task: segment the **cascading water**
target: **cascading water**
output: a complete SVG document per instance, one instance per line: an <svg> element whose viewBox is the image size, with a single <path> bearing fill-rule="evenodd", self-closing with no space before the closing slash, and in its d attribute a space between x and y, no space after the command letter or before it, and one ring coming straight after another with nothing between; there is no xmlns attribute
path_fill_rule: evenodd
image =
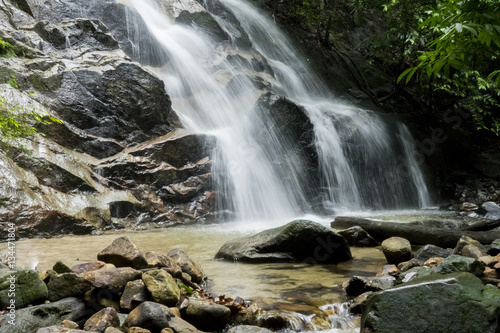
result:
<svg viewBox="0 0 500 333"><path fill-rule="evenodd" d="M291 44L272 22L244 0L205 1L204 8L195 1L178 3L176 8L172 1L129 0L165 52L164 67L152 69L163 79L174 106L186 127L198 132L212 134L217 137L218 146L213 158L215 179L225 207L235 212L239 220L273 220L281 222L306 213L335 212L346 210L396 208L430 205L424 179L411 151L412 144L410 132L401 124L384 122L377 114L338 102L295 52ZM210 16L219 30L205 30L195 24L190 26L174 23L170 16L178 15L182 9ZM310 124L310 143L297 143L299 137L304 142L307 135L283 128L283 118L277 117L276 107L288 107L290 115ZM131 30L135 22L128 22ZM170 13L163 11L168 6Z"/></svg>

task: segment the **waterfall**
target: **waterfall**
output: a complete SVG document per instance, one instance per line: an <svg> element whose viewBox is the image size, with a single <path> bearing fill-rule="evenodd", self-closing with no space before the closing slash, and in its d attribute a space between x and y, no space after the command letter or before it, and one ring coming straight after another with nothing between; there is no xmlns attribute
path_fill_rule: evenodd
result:
<svg viewBox="0 0 500 333"><path fill-rule="evenodd" d="M330 214L349 210L403 208L429 205L428 193L422 173L412 153L412 139L407 127L394 121L386 121L374 112L340 102L300 58L289 40L272 21L244 0L206 0L203 7L195 1L128 0L143 19L165 54L164 66L151 68L164 81L174 107L185 126L195 131L216 136L218 145L213 157L213 172L223 207L234 212L239 220L272 220L280 223L305 214ZM211 31L195 24L180 24L173 21L176 15L185 17L188 13L205 16L202 20L210 22ZM126 22L132 30L136 23ZM291 128L289 118L296 119Z"/></svg>

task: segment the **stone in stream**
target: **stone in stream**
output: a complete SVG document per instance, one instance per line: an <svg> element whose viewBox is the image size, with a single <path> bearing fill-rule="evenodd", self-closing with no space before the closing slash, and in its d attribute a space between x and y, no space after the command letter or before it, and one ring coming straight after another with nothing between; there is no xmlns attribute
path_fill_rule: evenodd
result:
<svg viewBox="0 0 500 333"><path fill-rule="evenodd" d="M224 259L233 261L250 262L302 262L314 264L319 264L336 263L352 259L348 242L342 236L318 223L305 220L297 220L280 227L264 231L252 236L244 237L226 242L219 250L215 256L216 259Z"/></svg>
<svg viewBox="0 0 500 333"><path fill-rule="evenodd" d="M120 322L117 311L112 308L108 307L101 310L95 314L86 321L84 326L84 330L99 333L104 333L107 328L110 327L120 328Z"/></svg>
<svg viewBox="0 0 500 333"><path fill-rule="evenodd" d="M344 237L348 241L350 246L363 247L374 247L379 245L379 243L365 231L365 230L358 226L356 226L343 230L337 232Z"/></svg>
<svg viewBox="0 0 500 333"><path fill-rule="evenodd" d="M97 256L98 260L105 262L114 264L117 267L131 267L137 269L142 269L148 267L147 260L138 248L128 236L124 236L114 240L113 243L101 251Z"/></svg>
<svg viewBox="0 0 500 333"><path fill-rule="evenodd" d="M269 330L269 329L256 326L246 325L239 325L241 326L236 326L231 328L226 332L229 333L271 333L274 331Z"/></svg>
<svg viewBox="0 0 500 333"><path fill-rule="evenodd" d="M361 324L361 333L389 333L400 332L411 333L430 332L437 333L460 332L495 333L500 329L499 315L500 311L500 291L497 287L490 285L484 285L480 279L469 273L454 273L446 275L436 274L409 282L384 291L372 294L363 304Z"/></svg>
<svg viewBox="0 0 500 333"><path fill-rule="evenodd" d="M177 333L197 333L198 331L194 326L174 315L174 313L167 306L157 303L148 301L141 304L129 313L122 327L126 330L129 328L134 326L144 328L149 330L153 333L160 333L165 328L170 328Z"/></svg>
<svg viewBox="0 0 500 333"><path fill-rule="evenodd" d="M491 219L500 219L500 206L494 202L492 201L487 201L489 202L484 202L481 206L477 211L477 213L484 215L484 217Z"/></svg>
<svg viewBox="0 0 500 333"><path fill-rule="evenodd" d="M411 245L409 241L403 238L399 237L392 237L382 241L381 248L388 263L391 264L398 264L402 262L410 260L412 258L411 253Z"/></svg>
<svg viewBox="0 0 500 333"><path fill-rule="evenodd" d="M195 299L189 301L189 305L184 309L183 318L201 330L210 332L222 330L230 322L231 316L231 311L227 306L202 301L194 300Z"/></svg>
<svg viewBox="0 0 500 333"><path fill-rule="evenodd" d="M151 295L153 301L167 306L175 306L180 298L180 289L175 281L170 274L163 270L152 270L154 271L149 271L143 274L142 277L144 284Z"/></svg>
<svg viewBox="0 0 500 333"><path fill-rule="evenodd" d="M5 309L10 306L12 297L9 294L15 293L14 299L16 308L23 308L33 303L33 305L42 303L47 299L48 295L47 285L39 278L38 272L31 270L22 270L11 272L8 270L3 270L0 274L0 310Z"/></svg>

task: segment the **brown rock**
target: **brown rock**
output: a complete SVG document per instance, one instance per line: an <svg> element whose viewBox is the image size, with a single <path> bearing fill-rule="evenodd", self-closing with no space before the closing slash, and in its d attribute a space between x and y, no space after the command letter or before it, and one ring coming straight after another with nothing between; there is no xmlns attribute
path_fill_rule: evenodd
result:
<svg viewBox="0 0 500 333"><path fill-rule="evenodd" d="M491 267L485 267L485 269L483 273L485 278L496 279L500 279L500 273L498 270L490 268Z"/></svg>
<svg viewBox="0 0 500 333"><path fill-rule="evenodd" d="M485 251L474 245L468 244L464 246L461 252L461 255L464 256L476 259L478 259L486 255L486 251Z"/></svg>
<svg viewBox="0 0 500 333"><path fill-rule="evenodd" d="M405 272L414 267L417 267L422 266L423 262L415 258L412 258L411 260L403 262L399 264L398 263L398 267L401 272Z"/></svg>
<svg viewBox="0 0 500 333"><path fill-rule="evenodd" d="M104 332L105 333L122 333L124 332L120 330L120 329L112 327L108 327Z"/></svg>
<svg viewBox="0 0 500 333"><path fill-rule="evenodd" d="M69 329L79 329L79 325L75 322L70 320L63 320L61 323L62 326Z"/></svg>
<svg viewBox="0 0 500 333"><path fill-rule="evenodd" d="M371 292L366 292L356 297L352 302L352 303L349 308L352 313L357 314L361 314L362 309L361 306L362 302L366 300L368 296L372 294L373 292L369 291Z"/></svg>
<svg viewBox="0 0 500 333"><path fill-rule="evenodd" d="M161 332L162 333L175 333L172 329L168 328L164 328Z"/></svg>
<svg viewBox="0 0 500 333"><path fill-rule="evenodd" d="M102 261L98 261L96 262L92 262L79 264L72 267L71 271L76 274L80 274L91 271L97 270L102 268L105 264L106 263Z"/></svg>
<svg viewBox="0 0 500 333"><path fill-rule="evenodd" d="M394 265L384 265L381 271L379 271L376 275L377 277L382 276L390 275L393 276L397 276L399 273L399 268Z"/></svg>
<svg viewBox="0 0 500 333"><path fill-rule="evenodd" d="M108 308L103 309L96 313L86 321L84 326L84 330L89 331L100 333L104 333L108 327L113 327L117 328L120 326L120 322L117 311L110 307L106 307Z"/></svg>
<svg viewBox="0 0 500 333"><path fill-rule="evenodd" d="M444 258L438 257L433 257L435 258L431 258L426 261L423 266L426 267L434 268L438 266L442 261L443 263Z"/></svg>
<svg viewBox="0 0 500 333"><path fill-rule="evenodd" d="M142 280L134 280L136 281L131 281L127 283L120 299L120 308L125 309L132 310L140 304L146 301L150 301L150 297L147 289Z"/></svg>
<svg viewBox="0 0 500 333"><path fill-rule="evenodd" d="M99 270L87 272L82 275L83 278L91 283L93 287L103 289L108 289L117 292L122 291L125 286L127 282L135 280L141 277L142 273L136 270L129 267L122 267L120 268L114 268L108 269L104 268Z"/></svg>
<svg viewBox="0 0 500 333"><path fill-rule="evenodd" d="M172 258L177 264L181 267L182 271L190 275L193 282L198 283L202 281L204 275L200 267L195 263L191 259L182 249L177 248L169 251L168 256Z"/></svg>
<svg viewBox="0 0 500 333"><path fill-rule="evenodd" d="M128 329L128 333L151 333L151 331L140 327L131 327Z"/></svg>
<svg viewBox="0 0 500 333"><path fill-rule="evenodd" d="M131 267L137 269L141 269L146 268L148 264L144 256L138 248L127 235L114 240L113 243L100 252L97 256L98 260L113 264L117 267Z"/></svg>
<svg viewBox="0 0 500 333"><path fill-rule="evenodd" d="M177 264L171 257L164 255L160 255L154 252L155 251L150 251L145 254L145 255L148 265L149 268L157 268L155 267L162 268L160 267L175 268L181 270L181 268Z"/></svg>

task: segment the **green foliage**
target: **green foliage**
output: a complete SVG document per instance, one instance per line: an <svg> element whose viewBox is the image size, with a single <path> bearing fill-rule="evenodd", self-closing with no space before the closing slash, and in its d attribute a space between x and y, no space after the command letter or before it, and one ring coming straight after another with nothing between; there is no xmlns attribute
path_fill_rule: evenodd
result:
<svg viewBox="0 0 500 333"><path fill-rule="evenodd" d="M26 138L32 136L38 132L34 126L35 123L45 124L60 123L62 122L60 120L51 116L42 115L34 110L21 106L12 104L2 97L0 97L0 142L1 140L0 150L10 147L12 143L17 142L22 138Z"/></svg>
<svg viewBox="0 0 500 333"><path fill-rule="evenodd" d="M445 0L427 13L427 18L419 22L420 33L434 36L433 40L427 43L427 48L417 58L417 64L404 71L398 78L398 82L405 78L407 84L415 74L419 74L421 84L428 86L436 90L444 91L455 98L457 106L461 107L471 112L475 128L479 130L488 130L500 136L500 3L496 0Z"/></svg>
<svg viewBox="0 0 500 333"><path fill-rule="evenodd" d="M18 85L15 77L14 74L11 73L10 76L10 78L7 82L11 87L15 89L19 89L19 86Z"/></svg>
<svg viewBox="0 0 500 333"><path fill-rule="evenodd" d="M187 296L189 296L193 295L193 289L189 287L182 282L178 280L177 281L177 285L178 285L180 289L184 289L184 292L185 290Z"/></svg>
<svg viewBox="0 0 500 333"><path fill-rule="evenodd" d="M11 57L16 56L14 47L9 43L0 39L0 57Z"/></svg>

